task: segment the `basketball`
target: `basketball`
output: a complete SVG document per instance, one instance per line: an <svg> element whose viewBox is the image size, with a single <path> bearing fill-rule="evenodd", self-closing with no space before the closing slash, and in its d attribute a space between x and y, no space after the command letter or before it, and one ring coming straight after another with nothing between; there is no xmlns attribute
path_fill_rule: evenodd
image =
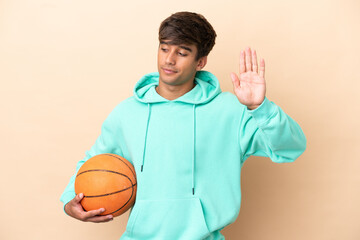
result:
<svg viewBox="0 0 360 240"><path fill-rule="evenodd" d="M111 214L115 217L121 215L134 205L136 196L137 184L136 176L134 168L132 164L124 158L118 155L112 154L99 154L87 160L81 167L76 175L75 184L75 194L83 193L84 195L81 204L85 211L95 210L101 208L105 208L105 211L101 215Z"/></svg>

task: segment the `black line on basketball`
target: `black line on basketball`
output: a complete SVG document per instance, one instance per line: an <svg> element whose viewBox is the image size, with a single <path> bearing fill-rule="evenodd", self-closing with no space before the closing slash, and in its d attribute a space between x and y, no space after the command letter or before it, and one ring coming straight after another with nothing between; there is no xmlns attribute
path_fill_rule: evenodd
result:
<svg viewBox="0 0 360 240"><path fill-rule="evenodd" d="M121 173L119 173L115 171L108 170L102 169L90 169L92 170L87 170L82 172L77 175L77 177L82 174L90 172L97 172L99 171L104 172L108 172L117 174L125 177L129 180L131 185L134 186L134 184L130 178L126 175Z"/></svg>
<svg viewBox="0 0 360 240"><path fill-rule="evenodd" d="M128 167L135 177L136 177L136 175L133 171L131 167L124 161L122 161L124 160L120 158L111 154L104 154L102 155L106 155L114 157L121 161Z"/></svg>
<svg viewBox="0 0 360 240"><path fill-rule="evenodd" d="M84 194L84 198L89 198L102 197L111 195L119 193L127 190L134 187L136 185L138 185L136 183L131 186L127 188L123 189L119 191L108 193L107 194L95 195L85 196Z"/></svg>
<svg viewBox="0 0 360 240"><path fill-rule="evenodd" d="M123 162L130 170L133 174L134 178L135 176L135 180L137 183L137 181L136 175L133 170L127 163L128 162L122 161L124 160L115 155L111 154L104 154L102 155L106 155L114 157ZM127 202L122 206L118 209L110 213L111 214L115 213L116 212L121 210L132 198L134 194L134 189L132 186L132 190L131 195ZM136 184L135 182L135 185L131 185L133 186L137 185ZM131 183L133 182L130 179Z"/></svg>
<svg viewBox="0 0 360 240"><path fill-rule="evenodd" d="M126 206L126 205L132 198L134 194L134 188L133 188L136 184L132 186L132 190L130 198L129 198L125 204L118 209L110 213L111 214L115 213L119 211L125 206Z"/></svg>
<svg viewBox="0 0 360 240"><path fill-rule="evenodd" d="M77 175L78 176L85 173L92 172L99 172L97 171L105 172L109 172L117 174L125 177L126 178L127 178L131 185L132 186L125 189L118 191L110 193L99 195L97 195L83 196L89 198L95 197L99 197L106 196L118 193L126 190L130 188L132 188L133 191L133 186L137 185L137 183L134 184L130 178L127 175L114 171L102 169L93 169L89 170L82 172ZM133 192L132 190L132 194L131 197L133 196Z"/></svg>
<svg viewBox="0 0 360 240"><path fill-rule="evenodd" d="M97 171L108 172L120 175L125 176L127 177L128 176L121 173L115 171L104 169L89 169L91 170L87 170L77 174L77 177L82 174L89 172Z"/></svg>

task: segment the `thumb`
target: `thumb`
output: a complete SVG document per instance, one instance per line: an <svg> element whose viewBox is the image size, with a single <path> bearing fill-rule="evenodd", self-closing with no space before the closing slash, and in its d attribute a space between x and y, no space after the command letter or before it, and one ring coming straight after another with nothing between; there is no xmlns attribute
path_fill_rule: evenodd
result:
<svg viewBox="0 0 360 240"><path fill-rule="evenodd" d="M239 88L240 86L240 82L236 74L235 73L231 73L231 77L233 84L234 88Z"/></svg>
<svg viewBox="0 0 360 240"><path fill-rule="evenodd" d="M80 203L84 196L83 193L78 193L80 194L76 195L75 199L74 197L75 203Z"/></svg>

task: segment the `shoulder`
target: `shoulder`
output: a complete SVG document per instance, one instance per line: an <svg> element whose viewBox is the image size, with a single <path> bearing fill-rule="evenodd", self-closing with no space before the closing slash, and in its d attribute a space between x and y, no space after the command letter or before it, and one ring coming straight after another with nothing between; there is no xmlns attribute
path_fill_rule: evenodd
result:
<svg viewBox="0 0 360 240"><path fill-rule="evenodd" d="M223 101L235 102L235 99L237 102L237 100L236 96L232 93L230 92L222 92L216 97L222 100Z"/></svg>
<svg viewBox="0 0 360 240"><path fill-rule="evenodd" d="M147 113L148 108L148 104L140 102L133 96L132 96L123 100L114 107L110 114L111 115L116 119L121 119L124 121L130 120L137 117L142 116L143 113Z"/></svg>
<svg viewBox="0 0 360 240"><path fill-rule="evenodd" d="M239 102L236 96L230 92L221 92L211 101L206 104L199 106L199 111L205 114L209 114L213 117L227 118L238 119L243 115L245 109L243 105Z"/></svg>
<svg viewBox="0 0 360 240"><path fill-rule="evenodd" d="M245 110L244 109L245 106L239 102L237 98L233 93L229 92L221 92L214 100L224 107L225 105L227 109Z"/></svg>

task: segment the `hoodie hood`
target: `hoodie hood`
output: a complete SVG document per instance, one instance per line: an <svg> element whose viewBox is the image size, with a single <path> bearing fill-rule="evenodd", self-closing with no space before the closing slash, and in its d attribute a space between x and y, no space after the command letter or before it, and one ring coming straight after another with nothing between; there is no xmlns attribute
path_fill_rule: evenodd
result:
<svg viewBox="0 0 360 240"><path fill-rule="evenodd" d="M198 105L199 104L204 104L210 101L220 93L221 93L220 85L218 80L212 73L205 71L198 71L195 76L195 87L188 92L182 96L172 101L181 102L185 103ZM144 103L154 103L167 102L172 100L165 99L156 92L155 87L159 85L159 72L155 72L146 75L141 78L136 84L134 88L134 95L137 100Z"/></svg>

